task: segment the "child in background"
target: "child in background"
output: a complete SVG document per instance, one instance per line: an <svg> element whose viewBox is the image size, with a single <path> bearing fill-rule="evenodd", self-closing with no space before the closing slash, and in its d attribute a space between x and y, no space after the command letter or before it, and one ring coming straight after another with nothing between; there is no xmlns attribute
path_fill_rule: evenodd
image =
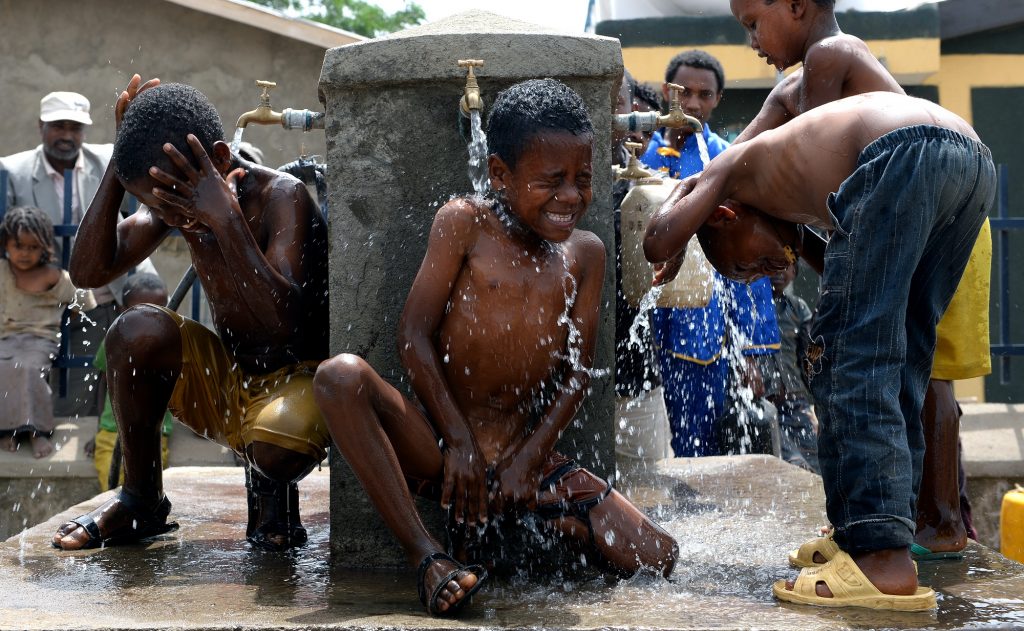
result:
<svg viewBox="0 0 1024 631"><path fill-rule="evenodd" d="M687 457L722 455L735 445L721 440L722 420L727 410L745 413L738 405L727 406L730 377L735 374L739 385L752 388L756 398L764 392L756 356L778 352L778 329L771 306L771 289L767 280L758 281L749 287L729 281L716 273L714 295L705 307L657 308L652 311L655 340L672 434L672 446L675 456ZM669 102L669 83L681 86L680 105L685 113L698 119L703 125L702 134L709 159L713 160L730 145L711 130L708 122L723 96L725 79L721 62L703 50L689 50L677 54L668 64L662 91L665 102ZM654 134L641 161L671 178L687 178L704 169L696 135L688 127Z"/></svg>
<svg viewBox="0 0 1024 631"><path fill-rule="evenodd" d="M111 486L111 472L114 448L117 438L117 427L112 406L107 392L106 373L106 349L104 340L97 349L93 365L99 373L98 397L101 403L97 434L86 446L86 453L93 455L101 492L107 491ZM122 304L119 311L144 303L166 306L168 298L166 285L159 276L147 273L139 273L128 277L123 290ZM164 415L161 427L161 459L163 468L167 468L169 455L168 442L173 426L173 417L168 410ZM123 473L120 461L116 465L117 470L115 487L123 482Z"/></svg>
<svg viewBox="0 0 1024 631"><path fill-rule="evenodd" d="M85 292L80 298L66 271L51 263L55 248L53 224L44 211L34 207L15 207L7 212L0 227L0 244L3 248L0 264L0 386L3 390L0 400L0 448L16 452L20 441L27 437L36 458L43 458L53 452L51 437L55 425L50 388L46 377L58 346L60 319L64 308L72 305L87 310L95 307L92 292Z"/></svg>
<svg viewBox="0 0 1024 631"><path fill-rule="evenodd" d="M798 263L794 264L770 277L776 314L781 336L781 351L772 356L773 366L766 378L773 385L767 389L766 397L776 408L780 433L781 455L784 460L814 473L818 473L817 445L818 425L813 403L802 367L802 359L805 355L813 315L806 302L793 292L792 284L798 274Z"/></svg>

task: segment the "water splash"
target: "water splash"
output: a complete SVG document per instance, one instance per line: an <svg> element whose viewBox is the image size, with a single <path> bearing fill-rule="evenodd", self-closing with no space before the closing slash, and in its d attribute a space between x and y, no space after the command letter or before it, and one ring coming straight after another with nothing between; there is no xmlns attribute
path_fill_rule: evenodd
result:
<svg viewBox="0 0 1024 631"><path fill-rule="evenodd" d="M233 138L230 145L230 148L233 153L237 153L244 131L244 127L236 127Z"/></svg>
<svg viewBox="0 0 1024 631"><path fill-rule="evenodd" d="M564 355L559 350L553 351L553 355L569 362L574 371L586 374L592 378L601 378L607 376L611 373L611 369L599 369L585 366L582 361L583 342L582 335L571 316L578 292L578 282L571 272L569 261L561 244L557 244L563 265L567 282L563 283L565 294L565 309L558 319L558 324L566 326L568 333ZM578 388L579 384L573 378L569 387Z"/></svg>
<svg viewBox="0 0 1024 631"><path fill-rule="evenodd" d="M474 188L475 194L480 197L485 196L490 190L487 163L488 150L486 137L482 128L481 115L479 111L473 110L470 114L471 139L467 146L469 154L469 176Z"/></svg>
<svg viewBox="0 0 1024 631"><path fill-rule="evenodd" d="M710 158L708 148L703 133L696 133L695 136L697 144L699 156L702 164L705 169L710 164Z"/></svg>

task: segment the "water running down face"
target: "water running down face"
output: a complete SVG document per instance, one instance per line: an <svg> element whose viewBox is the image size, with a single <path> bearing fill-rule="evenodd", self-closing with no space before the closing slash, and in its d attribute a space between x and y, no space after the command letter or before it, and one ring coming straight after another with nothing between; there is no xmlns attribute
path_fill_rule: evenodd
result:
<svg viewBox="0 0 1024 631"><path fill-rule="evenodd" d="M514 169L508 167L502 159L495 155L489 157L489 166L492 189L503 192L508 204L508 210L522 222L524 226L544 240L558 242L567 239L587 209L592 199L592 136L588 134L578 135L558 130L548 130L537 133L527 144L516 160Z"/></svg>

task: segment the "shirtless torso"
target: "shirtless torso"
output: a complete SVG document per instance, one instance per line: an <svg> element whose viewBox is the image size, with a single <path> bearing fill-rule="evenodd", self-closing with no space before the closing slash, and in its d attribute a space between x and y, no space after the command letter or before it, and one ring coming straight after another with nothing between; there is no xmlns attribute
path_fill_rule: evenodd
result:
<svg viewBox="0 0 1024 631"><path fill-rule="evenodd" d="M535 238L517 239L513 236L521 230L510 216L499 210L460 199L444 210L459 216L456 224L468 229L459 241L465 247L464 262L453 284L437 334L437 352L443 367L444 377L488 464L495 464L520 446L532 423L545 413L568 357L575 356L579 365L583 342L578 323L568 326L577 300L581 284L590 280L589 286L599 288L603 270L603 247L594 234L576 229L568 240L556 244ZM586 342L587 354L592 353L593 339Z"/></svg>

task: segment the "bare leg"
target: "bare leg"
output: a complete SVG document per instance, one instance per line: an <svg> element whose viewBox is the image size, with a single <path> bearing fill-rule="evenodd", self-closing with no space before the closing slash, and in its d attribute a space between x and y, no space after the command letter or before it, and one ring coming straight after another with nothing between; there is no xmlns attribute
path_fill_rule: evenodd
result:
<svg viewBox="0 0 1024 631"><path fill-rule="evenodd" d="M951 382L932 379L929 383L924 402L922 420L925 436L926 449L924 457L922 482L917 502L917 525L915 542L934 552L960 551L967 546L967 532L961 518L959 501L958 458L959 413Z"/></svg>
<svg viewBox="0 0 1024 631"><path fill-rule="evenodd" d="M315 396L327 422L333 441L345 458L385 523L403 547L410 565L415 567L429 554L443 551L443 547L428 532L418 514L405 475L425 480L440 480L443 474L443 459L431 426L420 410L383 379L360 357L344 354L320 364L314 380ZM447 589L442 591L438 608L443 611L460 600L478 581L474 574L466 572L449 582ZM456 566L440 559L429 567L426 580L428 593Z"/></svg>
<svg viewBox="0 0 1024 631"><path fill-rule="evenodd" d="M0 437L0 449L12 452L16 452L18 448L18 440L15 434L13 433Z"/></svg>
<svg viewBox="0 0 1024 631"><path fill-rule="evenodd" d="M160 427L169 399L182 367L181 338L177 324L165 313L148 304L130 308L116 320L107 333L106 344L108 358L107 381L123 451L125 480L123 491L129 493L146 506L155 506L163 499ZM134 518L130 511L120 510L121 505L116 498L90 514L102 533L112 532L129 524ZM80 549L90 540L86 530L70 522L63 525L54 536L53 544L65 549Z"/></svg>
<svg viewBox="0 0 1024 631"><path fill-rule="evenodd" d="M589 518L593 532L593 541L590 537L590 529L576 517L568 517L557 520L555 527L565 534L575 539L581 547L595 553L618 573L624 576L631 576L643 569L652 569L666 577L670 575L678 556L678 546L675 540L663 529L648 518L622 495L613 490L605 499L590 510Z"/></svg>

